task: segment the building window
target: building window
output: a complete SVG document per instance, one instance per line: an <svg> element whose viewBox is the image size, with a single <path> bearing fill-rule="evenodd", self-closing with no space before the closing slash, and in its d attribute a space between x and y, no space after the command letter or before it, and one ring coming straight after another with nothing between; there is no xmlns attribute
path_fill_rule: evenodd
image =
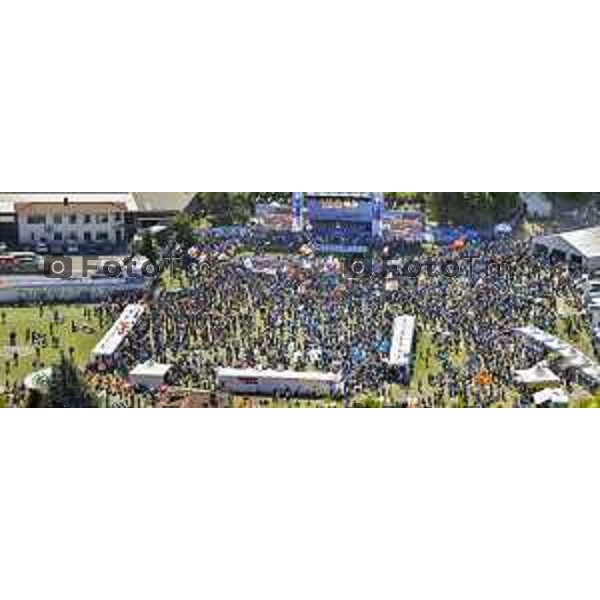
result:
<svg viewBox="0 0 600 600"><path fill-rule="evenodd" d="M91 241L92 237L90 232L89 231L85 231L87 232L84 232L83 237L84 241L89 242Z"/></svg>
<svg viewBox="0 0 600 600"><path fill-rule="evenodd" d="M70 232L69 235L69 239L73 241L78 241L78 236L76 232Z"/></svg>
<svg viewBox="0 0 600 600"><path fill-rule="evenodd" d="M115 212L114 217L115 222L121 222L122 218L122 213L116 213Z"/></svg>
<svg viewBox="0 0 600 600"><path fill-rule="evenodd" d="M35 232L31 232L31 240L34 241L35 241L36 235L35 237Z"/></svg>
<svg viewBox="0 0 600 600"><path fill-rule="evenodd" d="M97 232L96 235L96 240L99 241L104 241L108 240L108 232Z"/></svg>
<svg viewBox="0 0 600 600"><path fill-rule="evenodd" d="M61 225L62 223L62 215L54 215L53 218L53 223L56 225Z"/></svg>
<svg viewBox="0 0 600 600"><path fill-rule="evenodd" d="M77 216L76 214L73 214L69 215L69 222L71 225L75 225L77 222Z"/></svg>
<svg viewBox="0 0 600 600"><path fill-rule="evenodd" d="M27 218L27 224L32 225L45 225L46 223L46 216L44 215L28 215Z"/></svg>
<svg viewBox="0 0 600 600"><path fill-rule="evenodd" d="M83 217L84 224L90 224L91 222L91 215L87 214L86 213Z"/></svg>
<svg viewBox="0 0 600 600"><path fill-rule="evenodd" d="M97 215L96 216L96 223L99 224L107 224L108 222L108 214L99 214Z"/></svg>
<svg viewBox="0 0 600 600"><path fill-rule="evenodd" d="M53 237L54 241L62 241L63 239L63 237L62 232L54 232L54 233Z"/></svg>

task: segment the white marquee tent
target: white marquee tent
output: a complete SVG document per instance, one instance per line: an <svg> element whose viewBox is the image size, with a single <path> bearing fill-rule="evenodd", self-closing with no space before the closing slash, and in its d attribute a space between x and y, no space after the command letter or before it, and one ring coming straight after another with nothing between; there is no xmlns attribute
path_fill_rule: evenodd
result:
<svg viewBox="0 0 600 600"><path fill-rule="evenodd" d="M116 352L131 330L136 324L143 313L145 309L144 304L129 304L123 311L120 316L111 328L97 345L92 352L92 358L110 357Z"/></svg>
<svg viewBox="0 0 600 600"><path fill-rule="evenodd" d="M138 365L129 373L129 379L132 384L152 388L157 388L165 383L165 377L171 369L173 365L158 363L151 360Z"/></svg>
<svg viewBox="0 0 600 600"><path fill-rule="evenodd" d="M569 397L565 390L561 388L547 388L538 392L533 395L534 403L537 406L549 405L553 407L568 407L569 403Z"/></svg>
<svg viewBox="0 0 600 600"><path fill-rule="evenodd" d="M550 369L543 363L539 363L529 369L515 371L515 382L529 386L552 385L556 385L560 383L560 378Z"/></svg>

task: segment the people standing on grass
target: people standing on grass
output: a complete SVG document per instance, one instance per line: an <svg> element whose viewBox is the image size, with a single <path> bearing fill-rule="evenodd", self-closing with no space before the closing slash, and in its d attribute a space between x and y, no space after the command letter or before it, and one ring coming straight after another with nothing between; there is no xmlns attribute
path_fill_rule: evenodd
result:
<svg viewBox="0 0 600 600"><path fill-rule="evenodd" d="M228 256L178 292L164 294L152 304L109 368L124 375L132 366L149 358L173 364L173 382L181 386L215 390L215 369L222 366L342 372L346 381L348 397L364 394L390 399L390 374L385 363L386 353L381 351L390 337L394 317L399 314L416 315L420 334L433 341L423 359L428 373L416 381L417 402L429 406L443 406L450 398L467 406L486 406L506 402L515 392L513 377L515 366L529 365L540 359L539 353L518 341L512 333L513 328L531 323L552 332L557 326L557 300L576 306L578 295L572 284L573 274L545 258L532 255L525 243L507 239L479 244L476 251L482 261L506 263L506 271L493 273L468 269L457 277L427 276L403 283L389 291L381 280L349 281L342 273L325 270L325 261L313 260L301 269L293 257L274 260L275 268L261 273ZM442 258L463 261L468 257L463 251L446 251ZM578 324L570 323L569 328L574 331Z"/></svg>
<svg viewBox="0 0 600 600"><path fill-rule="evenodd" d="M345 403L364 395L399 405L443 406L450 403L469 406L504 404L519 394L513 383L514 369L533 365L542 358L540 352L524 344L511 333L515 327L532 324L550 332L556 332L558 303L581 310L581 299L573 283L575 274L543 257L533 256L527 243L506 238L482 243L473 248L439 250L434 258L470 265L453 277L423 272L418 279L403 278L395 288L388 288L381 277L352 281L326 259L302 258L292 254L249 261L235 257L236 241L206 241L201 249L210 268L187 272L177 265L170 266L183 287L155 298L113 358L89 365L92 384L109 400L129 402L140 396L150 402L154 393L120 386L134 366L149 359L172 364L170 384L214 392L216 388L215 369L224 366L246 368L312 370L342 373L346 382ZM102 330L114 322L127 303L141 299L135 295L124 295L96 306L83 307L83 323L64 319L59 310L38 305L40 322L31 324L23 336L36 350L31 366L45 365L47 349L60 347L65 333L74 334L80 329ZM398 392L386 363L394 317L409 313L417 318L420 354L412 388ZM565 320L566 333L573 338L582 332L581 319ZM4 370L7 379L18 357L6 361ZM502 270L486 268L490 264L505 266ZM50 315L50 323L44 323L43 315ZM11 335L9 346L18 346Z"/></svg>

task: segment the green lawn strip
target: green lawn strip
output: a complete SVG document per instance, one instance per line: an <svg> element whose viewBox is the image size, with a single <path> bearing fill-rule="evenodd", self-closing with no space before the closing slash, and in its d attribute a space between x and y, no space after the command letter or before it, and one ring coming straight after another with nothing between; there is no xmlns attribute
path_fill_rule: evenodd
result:
<svg viewBox="0 0 600 600"><path fill-rule="evenodd" d="M41 351L41 360L47 368L59 360L61 349L67 352L70 346L74 348L73 358L78 366L83 366L88 362L90 353L102 336L112 323L107 321L101 329L98 321L94 316L90 321L83 317L83 305L58 305L46 307L42 318L37 307L8 307L0 309L6 316L5 323L0 322L0 385L5 385L7 379L10 384L23 378L34 370L32 362L36 357L34 346L26 341L26 329L34 330L47 336L48 346ZM19 348L19 365L15 365L8 351L10 335L13 330L17 335L17 344ZM51 345L50 326L56 309L64 319L61 323L54 325L54 334L59 340L59 345L56 349ZM71 320L80 326L85 324L95 329L94 333L87 333L80 330L71 332ZM7 361L11 364L7 375Z"/></svg>

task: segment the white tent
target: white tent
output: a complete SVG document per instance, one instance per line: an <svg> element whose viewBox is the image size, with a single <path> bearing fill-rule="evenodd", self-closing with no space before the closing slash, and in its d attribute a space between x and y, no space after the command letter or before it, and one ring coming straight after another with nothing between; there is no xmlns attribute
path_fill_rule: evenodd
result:
<svg viewBox="0 0 600 600"><path fill-rule="evenodd" d="M600 386L600 365L594 360L570 344L553 335L549 334L538 328L533 326L514 328L515 333L520 335L531 341L544 347L546 351L555 353L561 357L560 369L565 370L571 368L577 369L588 382L595 387ZM531 373L533 369L522 371L517 371L515 379L524 384L523 377L535 379L535 375ZM530 385L538 385L538 383L534 382ZM526 373L530 373L529 377Z"/></svg>
<svg viewBox="0 0 600 600"><path fill-rule="evenodd" d="M600 268L600 226L593 227L538 237L534 241L535 247L542 249L549 253L555 253L569 260L576 259L583 264L590 270Z"/></svg>
<svg viewBox="0 0 600 600"><path fill-rule="evenodd" d="M511 234L513 230L513 228L510 224L506 223L501 223L495 226L495 232L498 234Z"/></svg>
<svg viewBox="0 0 600 600"><path fill-rule="evenodd" d="M129 304L123 311L119 318L96 346L92 352L92 359L112 356L118 349L129 333L135 326L145 309L144 305L140 304Z"/></svg>
<svg viewBox="0 0 600 600"><path fill-rule="evenodd" d="M600 386L600 367L597 365L592 365L587 367L580 369L581 374L594 386Z"/></svg>
<svg viewBox="0 0 600 600"><path fill-rule="evenodd" d="M560 378L550 369L543 363L540 363L529 369L521 370L517 370L515 374L515 382L530 386L533 386L551 384L556 384L560 383Z"/></svg>
<svg viewBox="0 0 600 600"><path fill-rule="evenodd" d="M52 367L49 367L42 370L36 371L28 375L24 380L24 385L27 390L38 390L45 389L49 382L50 378L52 374Z"/></svg>
<svg viewBox="0 0 600 600"><path fill-rule="evenodd" d="M538 343L543 344L553 337L548 334L539 328L532 326L527 326L525 327L520 327L515 329L515 333L516 332L530 340Z"/></svg>
<svg viewBox="0 0 600 600"><path fill-rule="evenodd" d="M544 344L547 349L553 352L560 352L569 350L570 346L561 340L557 338L548 339Z"/></svg>
<svg viewBox="0 0 600 600"><path fill-rule="evenodd" d="M173 365L157 363L151 360L138 365L129 373L129 379L132 384L147 387L153 387L157 388L164 384L166 375L171 369Z"/></svg>
<svg viewBox="0 0 600 600"><path fill-rule="evenodd" d="M567 407L569 404L569 397L565 390L561 388L550 388L548 389L544 389L533 395L534 402L536 406L540 406L549 405L553 407Z"/></svg>
<svg viewBox="0 0 600 600"><path fill-rule="evenodd" d="M592 365L591 364L589 358L582 353L571 347L569 347L565 350L561 350L559 353L562 359L559 366L563 369L575 368L577 369Z"/></svg>

